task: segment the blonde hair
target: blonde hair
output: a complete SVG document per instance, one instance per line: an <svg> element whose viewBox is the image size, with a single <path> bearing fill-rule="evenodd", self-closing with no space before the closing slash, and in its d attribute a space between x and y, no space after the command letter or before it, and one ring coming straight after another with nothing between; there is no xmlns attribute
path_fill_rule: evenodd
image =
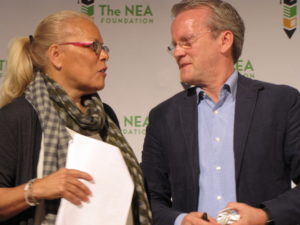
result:
<svg viewBox="0 0 300 225"><path fill-rule="evenodd" d="M35 70L39 70L44 72L48 64L47 52L49 47L54 43L62 42L65 37L72 35L65 27L66 23L73 19L80 18L86 19L92 21L88 16L74 11L62 11L55 13L48 16L41 21L37 27L31 41L29 37L21 37L14 40L10 45L8 55L6 68L6 72L3 79L0 91L0 107L1 107L9 103L16 98L22 95L28 85L33 79Z"/></svg>
<svg viewBox="0 0 300 225"><path fill-rule="evenodd" d="M211 9L212 14L208 19L208 23L207 25L211 30L214 38L216 38L222 31L229 30L234 34L234 40L232 48L232 54L233 62L236 63L241 54L243 46L245 29L244 23L242 19L239 14L233 6L226 2L221 0L182 0L181 2L174 5L172 9L172 15L176 17L180 13L187 10L192 9L203 7L207 7Z"/></svg>

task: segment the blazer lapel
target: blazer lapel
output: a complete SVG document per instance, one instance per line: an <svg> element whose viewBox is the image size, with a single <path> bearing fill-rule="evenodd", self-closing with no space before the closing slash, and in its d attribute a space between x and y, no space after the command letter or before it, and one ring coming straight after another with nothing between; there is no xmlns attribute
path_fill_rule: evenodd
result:
<svg viewBox="0 0 300 225"><path fill-rule="evenodd" d="M192 89L187 90L186 94L182 100L182 104L177 104L180 106L179 110L180 126L183 135L182 137L187 149L186 155L187 157L187 162L192 163L189 167L191 171L191 183L194 188L193 199L191 199L194 211L195 209L196 211L198 202L198 183L199 171L198 148L198 134L197 130L198 130L197 126L198 121L197 120L197 97L195 88L190 88Z"/></svg>
<svg viewBox="0 0 300 225"><path fill-rule="evenodd" d="M235 114L234 131L234 148L235 162L236 182L239 178L239 172L240 172L243 155L245 148L250 127L255 109L256 104L259 92L259 91L263 89L263 86L248 78L246 78L239 74L237 89L236 102Z"/></svg>
<svg viewBox="0 0 300 225"><path fill-rule="evenodd" d="M181 128L183 132L183 138L188 150L189 150L188 155L192 157L196 156L195 155L195 151L197 151L197 99L196 92L195 88L192 88L188 90L187 91L186 97L185 95L183 99L183 104L179 104L180 108L179 107L180 120Z"/></svg>

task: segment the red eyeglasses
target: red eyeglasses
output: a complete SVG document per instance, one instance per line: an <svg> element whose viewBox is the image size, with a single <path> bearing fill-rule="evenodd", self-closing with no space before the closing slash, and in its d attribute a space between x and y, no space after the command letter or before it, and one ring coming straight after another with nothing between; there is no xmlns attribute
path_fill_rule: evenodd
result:
<svg viewBox="0 0 300 225"><path fill-rule="evenodd" d="M93 42L67 42L59 43L59 45L73 45L75 46L86 47L90 48L94 51L96 55L100 55L101 51L103 50L107 53L109 53L109 48L108 46L104 46L103 43L97 42L99 41L95 41Z"/></svg>

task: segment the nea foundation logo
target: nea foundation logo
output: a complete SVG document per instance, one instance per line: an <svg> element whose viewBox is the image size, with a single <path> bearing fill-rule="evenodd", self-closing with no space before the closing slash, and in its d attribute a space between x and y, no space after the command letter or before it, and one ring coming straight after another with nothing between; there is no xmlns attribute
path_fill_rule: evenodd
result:
<svg viewBox="0 0 300 225"><path fill-rule="evenodd" d="M283 29L287 36L291 39L295 32L297 28L297 0L281 0L280 3L282 4L283 8Z"/></svg>
<svg viewBox="0 0 300 225"><path fill-rule="evenodd" d="M77 3L80 4L80 11L85 14L93 18L93 19L97 19L99 23L114 24L154 24L154 14L152 9L150 5L142 4L120 4L116 6L113 4L106 4L102 3L99 4L95 3L95 0L78 0Z"/></svg>
<svg viewBox="0 0 300 225"><path fill-rule="evenodd" d="M148 116L134 115L127 115L129 116L124 116L123 121L122 128L123 126L122 133L125 135L145 135L145 131L147 126L149 122Z"/></svg>
<svg viewBox="0 0 300 225"><path fill-rule="evenodd" d="M115 7L112 6L108 4L101 4L100 6L99 4L100 12L100 23L113 24L153 24L154 22L153 16L153 12L152 8L148 5L138 4L131 4Z"/></svg>
<svg viewBox="0 0 300 225"><path fill-rule="evenodd" d="M95 5L94 7L95 3L95 0L79 0L78 3L79 4L81 4L81 12L91 17L95 16L94 15L95 9L94 11Z"/></svg>
<svg viewBox="0 0 300 225"><path fill-rule="evenodd" d="M239 59L235 65L235 69L242 74L247 77L250 78L254 79L255 77L255 73L254 68L252 62L248 59Z"/></svg>

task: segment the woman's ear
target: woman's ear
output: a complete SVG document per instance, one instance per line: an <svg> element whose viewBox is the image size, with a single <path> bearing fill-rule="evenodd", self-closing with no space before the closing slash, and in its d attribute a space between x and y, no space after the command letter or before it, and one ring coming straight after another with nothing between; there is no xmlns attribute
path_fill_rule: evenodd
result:
<svg viewBox="0 0 300 225"><path fill-rule="evenodd" d="M62 67L62 63L63 53L59 45L55 44L52 44L48 49L47 54L49 61L50 66L54 67L55 69L60 70Z"/></svg>

